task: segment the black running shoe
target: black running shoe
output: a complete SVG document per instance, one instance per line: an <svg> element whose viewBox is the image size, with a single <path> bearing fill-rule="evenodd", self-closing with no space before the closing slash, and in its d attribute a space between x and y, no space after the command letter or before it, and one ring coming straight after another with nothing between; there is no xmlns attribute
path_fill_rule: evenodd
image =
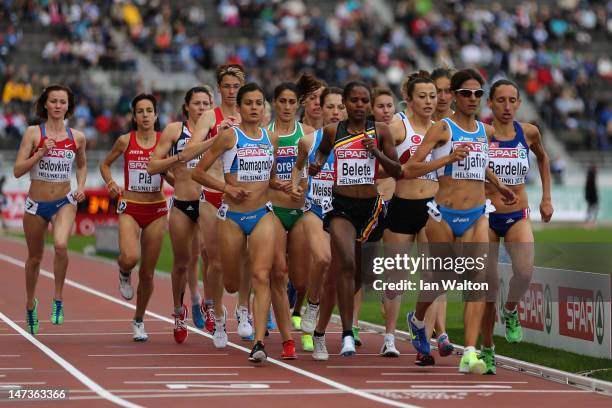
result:
<svg viewBox="0 0 612 408"><path fill-rule="evenodd" d="M267 355L264 346L263 342L259 341L254 345L254 346L249 356L249 361L256 363L264 362L267 358Z"/></svg>

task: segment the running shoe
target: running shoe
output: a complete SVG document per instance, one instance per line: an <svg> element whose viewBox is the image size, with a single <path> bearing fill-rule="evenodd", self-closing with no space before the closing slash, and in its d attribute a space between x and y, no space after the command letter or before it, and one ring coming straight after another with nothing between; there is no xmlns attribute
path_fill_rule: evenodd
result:
<svg viewBox="0 0 612 408"><path fill-rule="evenodd" d="M283 349L283 351L281 355L281 359L286 360L292 360L297 358L297 356L295 348L295 342L292 340L287 340L282 343Z"/></svg>
<svg viewBox="0 0 612 408"><path fill-rule="evenodd" d="M264 347L264 343L260 341L258 341L253 347L249 356L249 361L256 363L264 362L267 358L267 355Z"/></svg>
<svg viewBox="0 0 612 408"><path fill-rule="evenodd" d="M426 366L431 366L435 365L435 361L434 357L430 354L424 354L417 352L416 360L415 361L415 365L423 367Z"/></svg>
<svg viewBox="0 0 612 408"><path fill-rule="evenodd" d="M417 352L423 355L430 355L430 345L426 335L425 326L418 328L412 321L413 315L414 317L414 312L409 312L407 315L407 323L410 334L412 339L411 341L413 345Z"/></svg>
<svg viewBox="0 0 612 408"><path fill-rule="evenodd" d="M126 300L131 300L134 295L134 289L131 283L131 271L127 274L125 274L121 271L119 271L119 290L122 296Z"/></svg>
<svg viewBox="0 0 612 408"><path fill-rule="evenodd" d="M313 336L313 351L312 356L314 360L319 361L328 361L329 355L326 346L325 335L321 336Z"/></svg>
<svg viewBox="0 0 612 408"><path fill-rule="evenodd" d="M175 321L175 326L173 331L175 342L180 344L184 342L188 336L188 332L186 324L186 320L188 316L186 305L182 305L183 312L179 315L173 314Z"/></svg>
<svg viewBox="0 0 612 408"><path fill-rule="evenodd" d="M503 307L502 319L505 323L505 336L506 340L510 343L520 343L523 337L523 333L522 329L518 315L518 311L508 312Z"/></svg>
<svg viewBox="0 0 612 408"><path fill-rule="evenodd" d="M192 319L195 326L199 329L205 328L204 327L204 317L202 309L202 305L198 304L193 304L192 307Z"/></svg>
<svg viewBox="0 0 612 408"><path fill-rule="evenodd" d="M357 347L361 347L362 346L362 342L360 336L359 337L360 327L358 326L352 326L352 327L354 342Z"/></svg>
<svg viewBox="0 0 612 408"><path fill-rule="evenodd" d="M249 317L249 313L247 308L243 306L239 306L236 310L235 314L238 322L238 327L237 331L238 335L244 339L252 335L253 335L253 327L251 321Z"/></svg>
<svg viewBox="0 0 612 408"><path fill-rule="evenodd" d="M204 323L206 329L209 333L213 333L215 329L215 308L213 304L207 304L203 302L201 306L202 314L203 312L205 322Z"/></svg>
<svg viewBox="0 0 612 408"><path fill-rule="evenodd" d="M445 357L449 355L454 351L454 347L450 342L447 333L443 333L438 337L437 342L439 354L441 357Z"/></svg>
<svg viewBox="0 0 612 408"><path fill-rule="evenodd" d="M53 301L52 308L52 313L50 319L51 323L55 325L59 325L63 324L64 320L64 314L63 301L54 299Z"/></svg>
<svg viewBox="0 0 612 408"><path fill-rule="evenodd" d="M34 335L38 334L39 330L39 324L37 307L38 305L38 300L34 298L34 308L31 310L26 308L26 322L27 328L30 334Z"/></svg>
<svg viewBox="0 0 612 408"><path fill-rule="evenodd" d="M302 334L301 336L302 350L308 352L312 352L314 349L313 340L313 336L309 334Z"/></svg>
<svg viewBox="0 0 612 408"><path fill-rule="evenodd" d="M465 352L460 361L459 372L464 373L469 373L484 374L487 368L485 361L479 359L475 351Z"/></svg>
<svg viewBox="0 0 612 408"><path fill-rule="evenodd" d="M213 334L213 344L217 349L221 349L225 348L228 342L228 336L226 330L227 311L225 307L223 307L223 317L220 319L215 318L215 326Z"/></svg>
<svg viewBox="0 0 612 408"><path fill-rule="evenodd" d="M312 335L314 332L318 318L319 312L319 306L317 303L316 305L309 302L307 302L307 306L301 321L301 330L305 333Z"/></svg>
<svg viewBox="0 0 612 408"><path fill-rule="evenodd" d="M388 335L385 335L383 344L380 351L380 356L385 357L387 357L396 358L400 356L400 353L395 346L394 341L394 336L392 335L386 334Z"/></svg>
<svg viewBox="0 0 612 408"><path fill-rule="evenodd" d="M144 323L145 322L137 322L134 320L132 321L133 335L133 340L137 342L143 342L148 340L148 336L145 330Z"/></svg>
<svg viewBox="0 0 612 408"><path fill-rule="evenodd" d="M293 309L295 307L297 300L297 292L291 281L289 280L287 288L287 293L289 304L289 309Z"/></svg>
<svg viewBox="0 0 612 408"><path fill-rule="evenodd" d="M480 359L485 362L486 368L484 374L490 375L494 375L496 374L495 351L494 347L488 348L483 346L481 348Z"/></svg>
<svg viewBox="0 0 612 408"><path fill-rule="evenodd" d="M267 330L274 330L276 327L274 323L274 322L272 314L272 310L270 308L268 315L267 326Z"/></svg>
<svg viewBox="0 0 612 408"><path fill-rule="evenodd" d="M292 315L291 318L291 322L294 329L295 330L301 330L301 320L302 320L301 316L297 315L299 316Z"/></svg>
<svg viewBox="0 0 612 408"><path fill-rule="evenodd" d="M355 345L355 341L353 337L349 335L342 337L342 348L340 354L342 356L346 357L350 356L354 356L356 354Z"/></svg>

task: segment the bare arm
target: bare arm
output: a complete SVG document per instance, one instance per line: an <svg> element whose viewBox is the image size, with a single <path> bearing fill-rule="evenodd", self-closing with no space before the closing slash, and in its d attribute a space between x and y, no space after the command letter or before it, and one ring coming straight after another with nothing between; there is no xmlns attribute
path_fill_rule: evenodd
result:
<svg viewBox="0 0 612 408"><path fill-rule="evenodd" d="M214 110L210 110L199 118L193 133L190 139L181 154L181 161L189 161L202 154L212 146L213 140L205 140L208 135L215 125L216 121L215 117Z"/></svg>
<svg viewBox="0 0 612 408"><path fill-rule="evenodd" d="M213 139L212 147L206 152L191 173L192 179L205 187L219 191L225 192L226 183L211 176L206 172L212 165L225 151L231 149L236 139L234 132L225 131Z"/></svg>
<svg viewBox="0 0 612 408"><path fill-rule="evenodd" d="M18 151L16 157L13 175L18 178L29 172L36 163L43 157L47 150L51 148L55 143L51 140L45 141L45 145L35 153L32 156L32 153L36 147L38 140L38 127L33 126L28 127L23 137Z"/></svg>
<svg viewBox="0 0 612 408"><path fill-rule="evenodd" d="M363 143L374 155L377 158L385 173L395 178L400 177L402 169L401 166L397 160L397 154L393 138L388 126L380 122L376 123L377 132L380 136L382 151L374 145L374 139L364 139Z"/></svg>
<svg viewBox="0 0 612 408"><path fill-rule="evenodd" d="M309 175L314 176L320 172L321 168L326 161L328 157L332 150L336 135L337 131L338 124L331 124L324 127L323 132L323 136L316 153L315 158L315 163L311 163L309 166Z"/></svg>
<svg viewBox="0 0 612 408"><path fill-rule="evenodd" d="M540 133L537 127L530 124L521 124L521 125L525 131L530 150L534 153L537 159L542 186L542 196L540 206L540 211L543 222L549 222L552 216L554 211L551 200L551 187L550 164L548 156L543 147Z"/></svg>
<svg viewBox="0 0 612 408"><path fill-rule="evenodd" d="M291 178L292 184L292 190L294 193L299 191L300 184L302 180L303 169L306 165L308 157L308 154L314 142L314 134L310 133L301 138L298 142L298 153L296 161L292 170L292 174Z"/></svg>
<svg viewBox="0 0 612 408"><path fill-rule="evenodd" d="M127 148L129 140L129 134L124 134L117 139L111 150L103 160L99 167L101 175L109 191L111 198L114 198L121 194L121 190L117 184L112 178L110 167L117 159L120 156L124 153Z"/></svg>
<svg viewBox="0 0 612 408"><path fill-rule="evenodd" d="M147 170L150 175L162 173L170 168L180 161L182 161L182 155L178 154L174 156L167 157L168 154L176 138L180 134L182 125L179 121L168 125L164 130L160 138L160 140L149 162Z"/></svg>
<svg viewBox="0 0 612 408"><path fill-rule="evenodd" d="M87 174L86 149L86 138L82 132L73 130L74 137L77 144L76 161L76 167L77 189L74 194L74 198L79 202L83 201L85 198L84 192Z"/></svg>

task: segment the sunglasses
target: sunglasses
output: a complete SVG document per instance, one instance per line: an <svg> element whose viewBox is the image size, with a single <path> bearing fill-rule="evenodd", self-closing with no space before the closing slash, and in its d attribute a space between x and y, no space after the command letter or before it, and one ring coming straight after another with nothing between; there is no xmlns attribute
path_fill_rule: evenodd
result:
<svg viewBox="0 0 612 408"><path fill-rule="evenodd" d="M464 88L455 90L455 93L463 97L468 98L473 95L477 98L481 98L484 94L486 92L482 89L475 89L477 90L471 89L462 89Z"/></svg>

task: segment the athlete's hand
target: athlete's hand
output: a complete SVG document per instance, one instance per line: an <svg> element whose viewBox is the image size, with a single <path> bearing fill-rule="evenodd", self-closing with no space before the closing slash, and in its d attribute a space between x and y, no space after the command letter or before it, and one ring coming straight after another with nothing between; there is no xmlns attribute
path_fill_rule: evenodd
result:
<svg viewBox="0 0 612 408"><path fill-rule="evenodd" d="M73 194L73 198L78 202L80 202L84 201L86 197L82 188L77 188L77 189Z"/></svg>
<svg viewBox="0 0 612 408"><path fill-rule="evenodd" d="M250 195L251 192L243 188L229 185L226 185L224 192L226 194L230 197L237 202L240 202Z"/></svg>
<svg viewBox="0 0 612 408"><path fill-rule="evenodd" d="M502 184L498 187L498 191L502 194L502 198L503 202L507 205L512 205L516 203L517 201L517 197L513 191L508 187Z"/></svg>
<svg viewBox="0 0 612 408"><path fill-rule="evenodd" d="M449 156L450 160L450 163L460 161L464 159L468 156L469 152L469 148L465 145L457 145L459 146L454 147L453 151L451 152Z"/></svg>
<svg viewBox="0 0 612 408"><path fill-rule="evenodd" d="M376 145L375 143L375 139L373 138L367 137L362 139L362 143L365 148L376 156L378 156L379 150Z"/></svg>
<svg viewBox="0 0 612 408"><path fill-rule="evenodd" d="M42 146L37 152L42 151L41 157L45 155L47 152L55 147L55 140L47 138L46 138Z"/></svg>
<svg viewBox="0 0 612 408"><path fill-rule="evenodd" d="M240 119L234 116L227 116L219 125L219 130L225 130L238 125L240 124Z"/></svg>
<svg viewBox="0 0 612 408"><path fill-rule="evenodd" d="M323 165L319 163L315 161L315 162L309 164L309 166L308 171L310 176L316 176L321 170L322 166Z"/></svg>
<svg viewBox="0 0 612 408"><path fill-rule="evenodd" d="M540 212L542 221L546 223L550 221L552 217L554 210L550 199L543 199L540 204Z"/></svg>
<svg viewBox="0 0 612 408"><path fill-rule="evenodd" d="M295 189L291 188L290 195L292 200L298 202L300 202L304 200L304 189L300 186L299 186Z"/></svg>
<svg viewBox="0 0 612 408"><path fill-rule="evenodd" d="M107 186L109 193L110 198L114 199L120 196L121 192L120 188L114 180L111 180Z"/></svg>

